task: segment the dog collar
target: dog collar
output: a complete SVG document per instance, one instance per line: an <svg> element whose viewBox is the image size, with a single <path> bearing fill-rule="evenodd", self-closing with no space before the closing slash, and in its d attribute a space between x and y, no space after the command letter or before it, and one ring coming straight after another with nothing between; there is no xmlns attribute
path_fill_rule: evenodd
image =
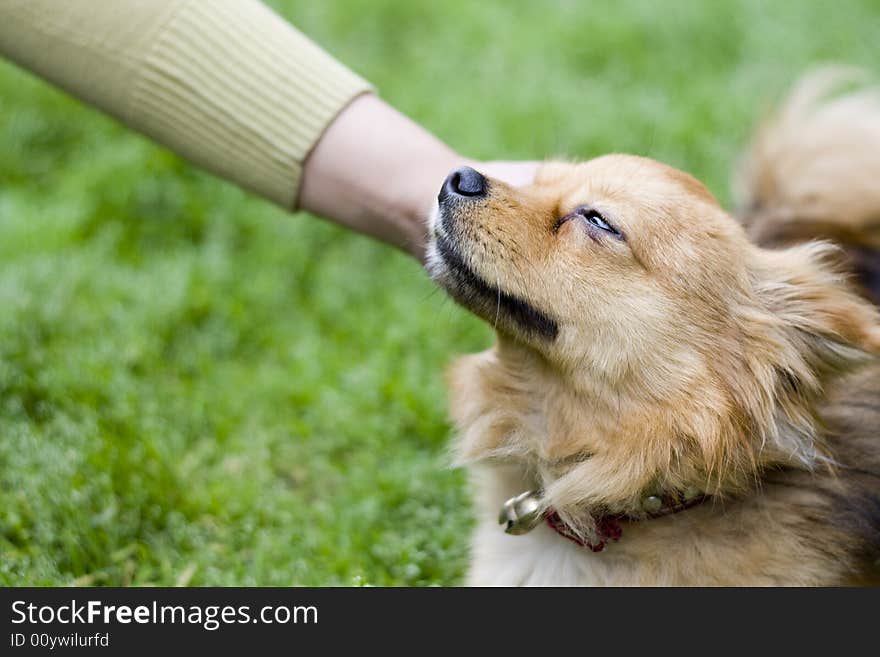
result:
<svg viewBox="0 0 880 657"><path fill-rule="evenodd" d="M514 535L521 535L529 532L543 522L562 536L594 552L601 552L610 541L618 541L622 535L621 522L657 518L676 513L700 504L709 496L692 486L680 493L647 495L642 501L643 515L633 516L626 514L605 514L594 517L595 537L588 542L563 521L557 512L551 508L542 510L541 497L538 491L530 490L508 499L502 506L499 518L499 524L505 525L505 532Z"/></svg>

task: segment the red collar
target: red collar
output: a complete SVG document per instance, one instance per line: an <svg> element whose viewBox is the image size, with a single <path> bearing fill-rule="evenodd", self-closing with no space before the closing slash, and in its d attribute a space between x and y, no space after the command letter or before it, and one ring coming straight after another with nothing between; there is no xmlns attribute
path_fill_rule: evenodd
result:
<svg viewBox="0 0 880 657"><path fill-rule="evenodd" d="M621 521L629 522L657 518L673 514L696 506L707 500L709 496L693 489L684 492L649 496L642 501L643 513L637 516L625 514L605 514L594 518L595 538L591 541L586 540L565 523L556 511L551 508L541 513L538 492L528 491L508 500L502 507L499 523L506 524L505 532L512 534L525 534L543 521L560 535L594 552L601 552L609 542L619 540L622 535Z"/></svg>
<svg viewBox="0 0 880 657"><path fill-rule="evenodd" d="M551 510L544 517L548 525L560 535L594 552L601 552L609 541L618 541L622 535L622 529L619 522L626 517L605 515L595 519L595 527L596 537L595 542L588 542L575 533L560 517L555 510Z"/></svg>

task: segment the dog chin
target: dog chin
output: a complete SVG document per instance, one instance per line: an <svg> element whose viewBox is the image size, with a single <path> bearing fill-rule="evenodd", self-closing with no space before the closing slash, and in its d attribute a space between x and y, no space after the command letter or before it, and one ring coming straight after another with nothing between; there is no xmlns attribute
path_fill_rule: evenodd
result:
<svg viewBox="0 0 880 657"><path fill-rule="evenodd" d="M427 226L431 235L433 235L440 220L440 209L438 199L435 198L433 202L427 218Z"/></svg>
<svg viewBox="0 0 880 657"><path fill-rule="evenodd" d="M442 233L442 225L432 231L426 254L426 268L433 280L444 288L454 300L478 316L491 323L496 330L503 330L510 334L518 335L528 340L538 339L544 342L556 340L560 327L555 320L533 306L528 301L515 296L496 286L490 284L471 268L455 242Z"/></svg>
<svg viewBox="0 0 880 657"><path fill-rule="evenodd" d="M440 253L438 246L438 240L441 236L441 209L436 198L427 217L428 239L425 255L425 268L432 280L448 291L452 291L449 286L455 285L450 278L451 274L450 269Z"/></svg>

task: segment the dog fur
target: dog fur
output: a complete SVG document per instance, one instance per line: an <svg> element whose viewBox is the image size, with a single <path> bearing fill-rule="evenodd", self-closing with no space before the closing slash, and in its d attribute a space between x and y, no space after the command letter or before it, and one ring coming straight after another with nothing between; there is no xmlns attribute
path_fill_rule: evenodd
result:
<svg viewBox="0 0 880 657"><path fill-rule="evenodd" d="M499 340L491 350L459 359L450 370L450 403L458 434L456 454L472 473L476 519L469 583L479 585L835 585L880 583L880 316L872 303L880 243L880 102L874 89L834 94L849 78L826 70L804 80L778 114L764 124L739 171L737 222L693 176L643 157L612 154L582 163L546 162L529 188L514 188L490 178L483 196L443 196L432 214L428 270L453 298L494 326ZM530 489L541 491L543 508L555 510L572 531L587 541L597 538L596 517L625 514L621 538L596 554L541 524L524 536L507 535L496 521L504 500ZM641 506L647 495L673 493L691 487L709 496L704 504L661 518L647 518ZM862 288L852 285L848 272L854 266Z"/></svg>

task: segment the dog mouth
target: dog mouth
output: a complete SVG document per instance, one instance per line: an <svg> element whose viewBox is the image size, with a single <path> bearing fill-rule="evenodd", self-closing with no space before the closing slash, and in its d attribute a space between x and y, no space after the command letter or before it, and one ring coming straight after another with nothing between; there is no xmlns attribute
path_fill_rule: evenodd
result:
<svg viewBox="0 0 880 657"><path fill-rule="evenodd" d="M439 233L435 233L433 242L436 256L444 265L438 269L435 263L432 273L435 280L443 286L456 301L487 321L494 323L496 329L506 324L509 328L515 328L529 336L534 336L551 341L555 339L559 332L558 322L523 299L507 292L496 285L492 285L480 276L468 265L455 240Z"/></svg>

